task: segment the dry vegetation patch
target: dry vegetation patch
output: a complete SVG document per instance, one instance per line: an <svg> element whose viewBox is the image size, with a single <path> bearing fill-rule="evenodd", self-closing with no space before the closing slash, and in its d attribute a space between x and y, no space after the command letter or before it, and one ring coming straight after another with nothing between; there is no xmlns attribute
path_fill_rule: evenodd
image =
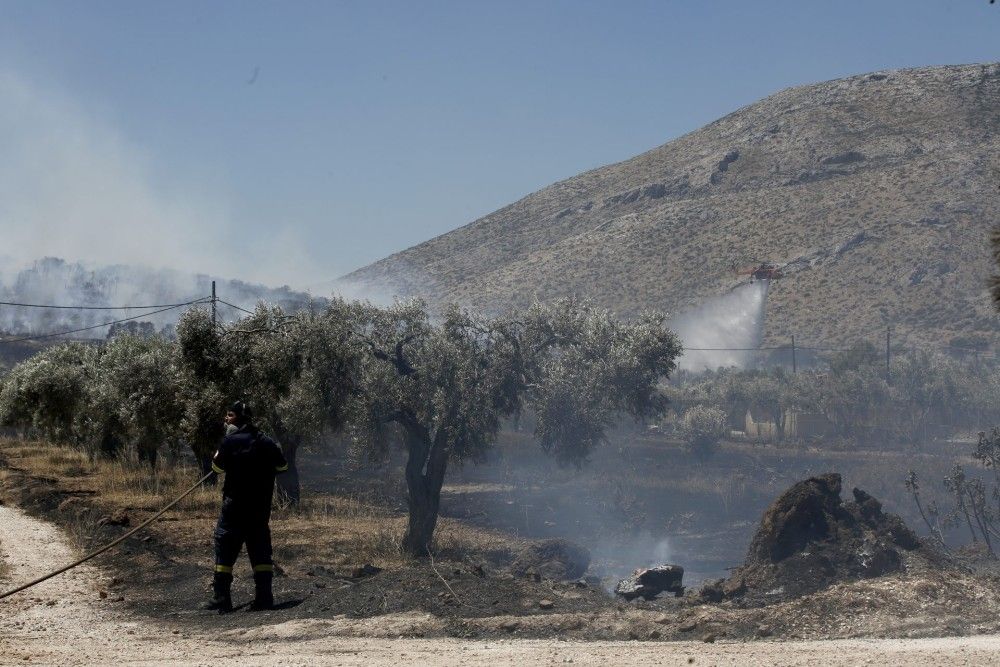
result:
<svg viewBox="0 0 1000 667"><path fill-rule="evenodd" d="M161 459L155 467L125 457L109 460L93 459L81 451L48 443L0 440L0 453L10 470L52 485L52 493L62 497L56 511L68 517L87 507L100 515L100 522L133 527L188 489L201 473L190 465ZM352 567L370 563L382 568L402 567L409 562L399 549L406 519L403 513L353 497L311 492L297 508L275 507L272 517L276 561L286 570L303 561L321 562L330 567ZM220 501L220 486L205 485L196 490L147 530L151 534L176 548L181 561L211 567L211 537ZM436 542L437 550L445 554L460 554L472 558L495 558L506 554L524 543L494 531L470 527L454 520L442 519Z"/></svg>
<svg viewBox="0 0 1000 667"><path fill-rule="evenodd" d="M554 595L552 582L515 577L504 572L504 567L527 542L496 531L443 517L436 532L434 561L409 559L399 547L407 518L401 510L372 503L357 496L309 493L298 508L275 507L271 522L278 576L275 585L278 598L294 606L286 615L363 617L416 612L429 613L438 617L481 617L502 614L542 613L537 600ZM0 440L0 489L14 501L61 524L84 550L104 544L141 522L185 490L200 476L195 468L163 459L154 467L127 459L95 460L75 450L45 443ZM169 614L187 618L205 595L212 567L212 535L219 503L219 487L199 488L161 519L99 561L115 570L118 587L111 596L159 617ZM236 597L248 595L249 567L245 558L237 562ZM594 605L575 592L562 607L580 610ZM609 603L603 591L595 588L588 593L598 605ZM238 626L240 616L233 619L212 618L212 622ZM466 634L464 626L448 625L450 634Z"/></svg>

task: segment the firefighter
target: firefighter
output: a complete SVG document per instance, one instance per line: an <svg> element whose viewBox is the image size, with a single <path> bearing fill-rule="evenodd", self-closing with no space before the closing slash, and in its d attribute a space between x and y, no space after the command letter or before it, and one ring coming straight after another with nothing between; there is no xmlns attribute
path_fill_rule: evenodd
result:
<svg viewBox="0 0 1000 667"><path fill-rule="evenodd" d="M229 407L226 417L227 434L213 458L212 469L216 474L225 474L220 514L214 534L215 562L212 599L202 607L224 613L232 610L231 589L233 567L244 543L252 566L255 585L255 598L250 606L250 610L263 610L273 607L272 581L273 575L272 549L269 522L275 475L289 468L279 446L253 424L251 410L243 401L237 401Z"/></svg>

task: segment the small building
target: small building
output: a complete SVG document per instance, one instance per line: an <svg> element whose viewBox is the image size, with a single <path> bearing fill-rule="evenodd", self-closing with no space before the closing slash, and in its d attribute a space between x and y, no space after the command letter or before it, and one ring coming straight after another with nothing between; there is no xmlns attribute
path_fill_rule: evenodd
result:
<svg viewBox="0 0 1000 667"><path fill-rule="evenodd" d="M784 438L802 438L806 439L827 436L833 432L833 425L823 414L789 409L784 412ZM745 436L753 439L771 441L778 439L778 428L774 421L767 416L760 414L755 418L752 410L748 409L746 413L744 428Z"/></svg>

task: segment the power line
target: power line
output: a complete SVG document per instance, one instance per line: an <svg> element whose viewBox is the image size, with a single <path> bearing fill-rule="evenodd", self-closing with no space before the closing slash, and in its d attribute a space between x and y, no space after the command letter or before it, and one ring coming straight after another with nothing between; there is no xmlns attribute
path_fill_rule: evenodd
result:
<svg viewBox="0 0 1000 667"><path fill-rule="evenodd" d="M243 312L250 315L256 314L255 313L239 306L230 303L221 299L217 299L218 302L231 307L235 309Z"/></svg>
<svg viewBox="0 0 1000 667"><path fill-rule="evenodd" d="M793 350L793 345L783 345L779 346L743 347L714 347L708 348L682 347L686 351L760 351L783 350ZM838 351L842 352L853 351L853 348L843 348L795 345L795 349L803 350L826 351Z"/></svg>
<svg viewBox="0 0 1000 667"><path fill-rule="evenodd" d="M129 317L76 329L46 334L42 334L9 339L1 339L0 343L12 343L46 339L76 333L87 331L107 326L139 319L185 306L196 304L205 303L206 299L202 298L190 302L168 306L161 309Z"/></svg>
<svg viewBox="0 0 1000 667"><path fill-rule="evenodd" d="M683 346L684 351L754 351L769 350L790 349L789 346L760 347L746 348L729 348L725 347L699 348L689 347Z"/></svg>
<svg viewBox="0 0 1000 667"><path fill-rule="evenodd" d="M749 352L783 350L807 350L819 352L856 352L857 348L847 347L842 347L795 345L751 347L720 347L700 348L683 346L684 352L693 351L745 351ZM996 356L995 352L988 350L979 350L975 348L949 345L929 346L919 346L915 349L952 350L958 350L966 353L984 356Z"/></svg>
<svg viewBox="0 0 1000 667"><path fill-rule="evenodd" d="M81 306L38 304L10 302L0 301L0 306L7 306L29 308L54 309L81 310L131 310L180 307L192 302L185 303L165 304L143 305L109 306Z"/></svg>
<svg viewBox="0 0 1000 667"><path fill-rule="evenodd" d="M72 330L6 339L0 339L0 343L10 343L44 339L82 332L146 317L189 305L218 302L248 315L255 315L250 310L216 297L202 297L188 302L167 304L112 306L76 306L12 302L0 301L0 306L70 310L133 310L156 309L150 312ZM753 347L684 347L684 352L751 352L785 350L807 350L819 352L852 352L857 348L799 345L788 345ZM928 346L936 350L957 350L987 357L995 357L995 352L957 345Z"/></svg>

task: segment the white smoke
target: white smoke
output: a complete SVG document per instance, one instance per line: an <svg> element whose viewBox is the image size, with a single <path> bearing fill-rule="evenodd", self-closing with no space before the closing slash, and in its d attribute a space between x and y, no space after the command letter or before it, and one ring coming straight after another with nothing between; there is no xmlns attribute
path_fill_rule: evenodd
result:
<svg viewBox="0 0 1000 667"><path fill-rule="evenodd" d="M235 221L223 175L181 173L175 166L168 174L152 152L121 132L108 109L96 109L52 85L44 85L0 66L0 253L5 264L17 264L22 268L46 256L98 265L130 265L236 277L274 284L303 283L330 272L314 268L293 228L281 225L255 234Z"/></svg>
<svg viewBox="0 0 1000 667"><path fill-rule="evenodd" d="M656 537L645 531L629 537L618 537L614 542L601 544L591 548L592 561L590 571L604 580L609 591L613 589L616 583L629 575L636 569L676 563L676 556L668 537Z"/></svg>
<svg viewBox="0 0 1000 667"><path fill-rule="evenodd" d="M169 269L152 269L124 265L94 266L45 257L19 270L0 269L0 301L27 304L54 304L92 307L178 304L209 297L213 280L217 281L217 297L242 309L252 309L261 300L295 311L307 306L307 296L282 287L277 289L201 274L191 274ZM91 327L122 318L135 318L139 321L152 323L156 330L168 333L183 312L182 308L156 313L156 309L99 310L55 309L0 305L0 340L8 333L14 337L40 335ZM218 313L223 322L241 317L241 310L219 303ZM104 338L109 331L105 326L75 333L75 338Z"/></svg>
<svg viewBox="0 0 1000 667"><path fill-rule="evenodd" d="M746 367L753 358L753 350L759 345L762 334L769 281L760 280L750 284L742 285L724 295L706 302L694 310L671 319L669 326L681 338L685 351L678 364L680 368L695 372L723 367Z"/></svg>

